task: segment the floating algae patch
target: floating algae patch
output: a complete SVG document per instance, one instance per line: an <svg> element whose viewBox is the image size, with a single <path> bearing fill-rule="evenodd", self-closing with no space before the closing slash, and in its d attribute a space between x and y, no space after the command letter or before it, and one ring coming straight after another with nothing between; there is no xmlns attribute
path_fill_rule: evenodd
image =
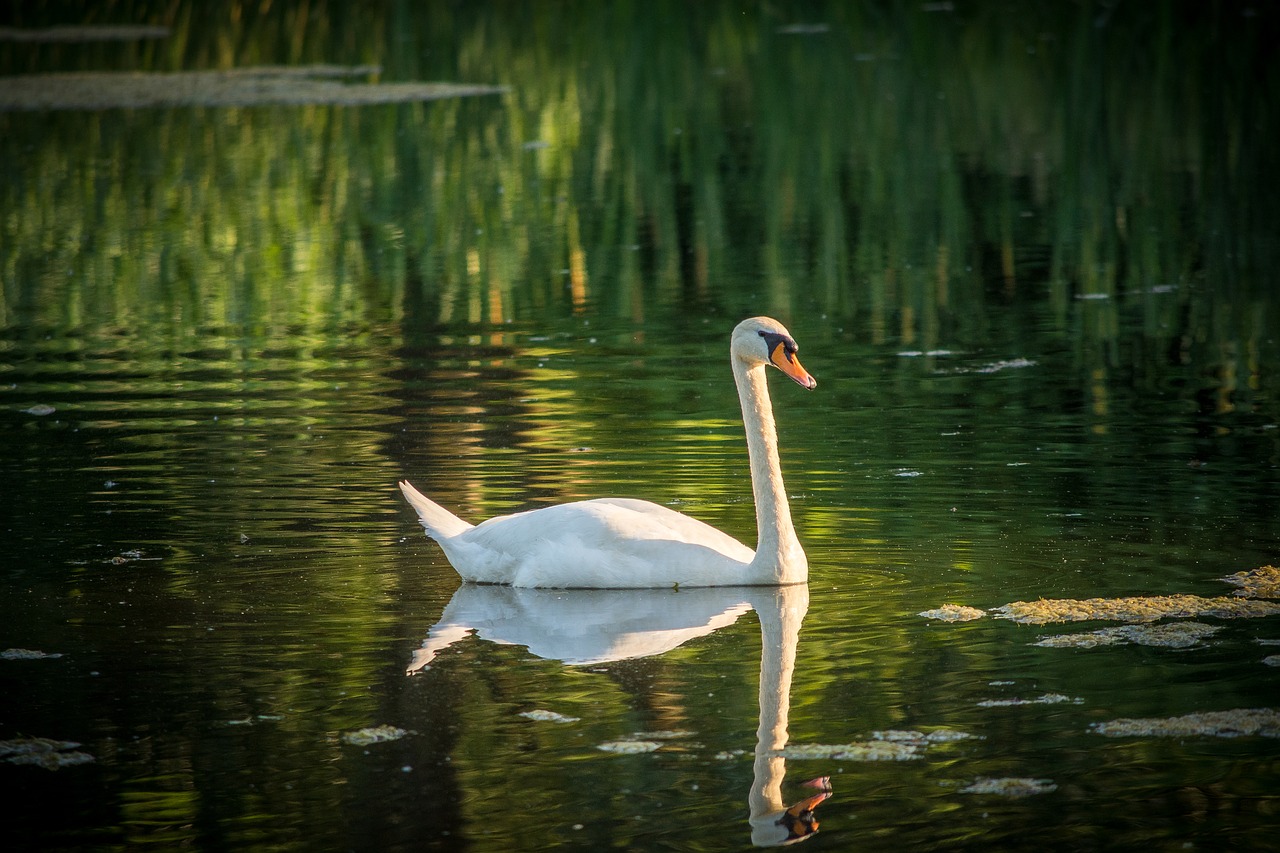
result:
<svg viewBox="0 0 1280 853"><path fill-rule="evenodd" d="M1099 646L1118 645L1129 642L1124 636L1118 633L1113 629L1109 628L1091 632L1057 635L1045 637L1029 645L1054 648L1094 648Z"/></svg>
<svg viewBox="0 0 1280 853"><path fill-rule="evenodd" d="M7 660L25 660L54 659L62 657L61 653L46 653L42 651L19 648L9 648L0 653L0 659Z"/></svg>
<svg viewBox="0 0 1280 853"><path fill-rule="evenodd" d="M1188 618L1204 616L1223 618L1253 618L1280 614L1280 604L1233 597L1205 597L1181 594L1177 595L1105 599L1099 598L1082 600L1066 599L1043 599L1032 602L1017 601L994 609L995 616L1023 624L1039 625L1060 622L1093 621L1152 622L1162 618Z"/></svg>
<svg viewBox="0 0 1280 853"><path fill-rule="evenodd" d="M161 26L133 25L68 25L39 28L0 27L0 41L27 43L77 43L155 39L167 38L170 34L169 28Z"/></svg>
<svg viewBox="0 0 1280 853"><path fill-rule="evenodd" d="M1110 737L1184 737L1197 736L1230 738L1248 736L1280 737L1280 711L1269 708L1255 708L1190 714L1172 718L1123 718L1105 722L1091 724L1090 729L1095 733Z"/></svg>
<svg viewBox="0 0 1280 853"><path fill-rule="evenodd" d="M1150 625L1127 625L1104 628L1091 632L1048 636L1030 645L1057 648L1091 648L1099 646L1131 643L1148 646L1180 649L1194 647L1221 628L1197 622Z"/></svg>
<svg viewBox="0 0 1280 853"><path fill-rule="evenodd" d="M970 784L960 790L961 793L986 794L1017 798L1052 792L1058 788L1052 780L1016 777L988 778L977 778Z"/></svg>
<svg viewBox="0 0 1280 853"><path fill-rule="evenodd" d="M616 754L639 754L652 752L658 750L661 746L658 742L650 740L620 740L598 744L596 748L601 751Z"/></svg>
<svg viewBox="0 0 1280 853"><path fill-rule="evenodd" d="M519 716L535 721L543 722L566 723L578 722L580 718L570 716L547 710L540 710L536 709L531 711L521 712Z"/></svg>
<svg viewBox="0 0 1280 853"><path fill-rule="evenodd" d="M886 730L872 732L870 740L839 744L792 744L774 751L773 755L795 759L820 759L862 761L899 761L920 758L923 751L935 746L970 739L976 736L961 731L945 729L939 729L927 733L915 730Z"/></svg>
<svg viewBox="0 0 1280 853"><path fill-rule="evenodd" d="M655 751L666 746L670 746L671 742L692 737L695 733L688 730L658 730L634 732L617 740L596 745L598 750L616 754L637 754ZM690 746L701 746L701 744L683 744L686 748Z"/></svg>
<svg viewBox="0 0 1280 853"><path fill-rule="evenodd" d="M1225 582L1240 587L1232 594L1236 596L1252 598L1280 598L1280 570L1273 566L1268 565L1252 570L1233 574L1219 579Z"/></svg>
<svg viewBox="0 0 1280 853"><path fill-rule="evenodd" d="M52 770L93 762L94 756L75 750L81 745L75 742L54 740L46 738L21 738L13 740L0 741L0 759L12 764L33 765Z"/></svg>
<svg viewBox="0 0 1280 853"><path fill-rule="evenodd" d="M971 739L978 736L963 731L944 729L939 729L926 733L914 730L891 730L875 731L871 733L871 739L878 741L899 742L912 743L918 746L923 747Z"/></svg>
<svg viewBox="0 0 1280 853"><path fill-rule="evenodd" d="M407 735L408 731L389 725L381 725L344 733L342 737L343 742L353 745L362 746L377 743L397 740Z"/></svg>
<svg viewBox="0 0 1280 853"><path fill-rule="evenodd" d="M1045 693L1038 697L1026 698L1004 698L983 700L976 703L979 707L1012 707L1032 705L1065 704L1083 704L1084 699L1070 697L1062 694L1052 693Z"/></svg>
<svg viewBox="0 0 1280 853"><path fill-rule="evenodd" d="M225 720L221 723L224 725L234 727L255 725L261 722L278 722L285 718L281 715L275 715L259 714L241 718Z"/></svg>
<svg viewBox="0 0 1280 853"><path fill-rule="evenodd" d="M94 110L116 108L176 107L181 106L231 107L316 104L361 105L412 102L503 93L506 87L438 82L346 83L343 78L367 77L381 72L377 66L352 66L311 65L307 66L260 66L227 70L159 73L115 72L91 72L34 74L0 78L0 110Z"/></svg>
<svg viewBox="0 0 1280 853"><path fill-rule="evenodd" d="M982 618L986 615L985 611L975 608L962 605L950 604L945 604L938 608L921 612L917 615L927 618L948 622L970 621Z"/></svg>
<svg viewBox="0 0 1280 853"><path fill-rule="evenodd" d="M921 747L911 742L878 740L841 744L792 744L774 751L775 756L792 759L820 759L862 761L899 761L920 758Z"/></svg>

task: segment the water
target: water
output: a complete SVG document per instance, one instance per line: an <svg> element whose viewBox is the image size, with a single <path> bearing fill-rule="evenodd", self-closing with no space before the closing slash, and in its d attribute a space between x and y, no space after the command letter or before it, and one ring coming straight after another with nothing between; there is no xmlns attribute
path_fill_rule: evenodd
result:
<svg viewBox="0 0 1280 853"><path fill-rule="evenodd" d="M74 741L93 761L56 770L0 763L13 843L30 848L362 849L738 849L781 841L777 810L822 793L804 781L831 777L808 849L1268 848L1273 834L1280 748L1274 736L1105 737L1091 727L1105 721L1280 706L1271 655L1280 617L1194 619L1219 630L1187 649L1132 643L1061 649L1031 643L1119 623L938 622L917 614L951 602L984 609L1045 598L1231 594L1220 577L1278 562L1280 490L1275 202L1256 186L1271 150L1234 100L1255 78L1194 51L1196 27L1175 20L1028 18L1010 30L997 14L805 7L811 18L701 3L691 17L628 9L517 16L482 7L418 12L381 8L355 22L322 5L302 22L279 8L233 27L180 8L166 48L31 46L10 50L6 71L208 67L212 34L238 33L235 64L381 61L387 78L511 83L508 96L421 104L2 113L4 313L0 318L0 476L7 550L0 645L62 656L0 662L0 737ZM787 485L811 572L805 588L572 593L463 587L394 488L404 476L469 520L579 498L625 494L670 505L751 542L755 524L726 338L738 318L765 311L787 322L820 386L812 394L772 377ZM815 749L906 731L971 735L882 762L815 756ZM1253 37L1274 22L1262 8L1253 18L1216 18L1247 71ZM1049 780L1025 797L965 791L982 777ZM1095 79L1095 66L1124 62L1141 30L1153 61ZM823 110L827 91L860 92L867 111ZM404 736L361 746L343 738L372 726L395 726ZM598 747L640 740L658 748L624 755ZM829 29L797 35L776 28L811 21ZM1174 121L1192 97L1198 119Z"/></svg>

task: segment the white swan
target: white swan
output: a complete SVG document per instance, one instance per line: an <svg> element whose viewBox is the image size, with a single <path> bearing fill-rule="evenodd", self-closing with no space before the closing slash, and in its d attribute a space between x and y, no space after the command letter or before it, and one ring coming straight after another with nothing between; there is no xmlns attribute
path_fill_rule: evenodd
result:
<svg viewBox="0 0 1280 853"><path fill-rule="evenodd" d="M730 536L706 524L662 506L642 500L610 498L579 501L493 518L473 526L432 501L404 480L399 485L429 535L439 543L450 563L465 581L551 588L640 588L794 584L807 581L807 560L794 531L779 463L776 431L764 369L772 364L808 390L818 383L797 361L797 345L781 322L760 316L739 323L731 337L731 363L745 424L758 529L758 544L754 552Z"/></svg>

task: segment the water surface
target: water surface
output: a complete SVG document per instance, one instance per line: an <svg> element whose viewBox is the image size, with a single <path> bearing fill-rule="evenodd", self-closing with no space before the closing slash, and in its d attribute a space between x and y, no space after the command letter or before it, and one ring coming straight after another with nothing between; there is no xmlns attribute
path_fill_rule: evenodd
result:
<svg viewBox="0 0 1280 853"><path fill-rule="evenodd" d="M10 46L3 71L176 70L278 63L381 64L383 78L509 85L505 95L402 105L68 110L0 114L3 303L0 316L0 491L7 499L2 646L61 657L0 661L0 738L73 740L93 761L55 770L0 762L16 843L39 848L352 849L736 849L782 841L777 811L823 793L803 782L830 776L809 849L1267 848L1279 789L1276 735L1105 738L1093 724L1280 706L1273 655L1280 617L1194 619L1218 630L1186 649L1128 643L1064 649L1032 644L1117 623L940 622L917 614L950 603L986 609L1025 599L1232 594L1221 578L1280 560L1280 424L1275 202L1259 178L1272 164L1274 70L1258 56L1274 14L1065 7L1012 21L997 8L929 11L920 6L690 7L374 7L354 21L337 8L277 6L234 23L141 4L147 21L172 27L168 41ZM735 322L754 313L774 313L794 332L818 390L773 381L787 484L811 579L804 589L537 593L463 586L397 494L403 476L469 520L578 498L623 495L665 503L752 542L755 518L726 341ZM817 746L889 742L906 730L934 736L901 760L853 760ZM974 792L978 779L1042 779L1026 797ZM347 737L376 725L400 729L399 738L362 745Z"/></svg>

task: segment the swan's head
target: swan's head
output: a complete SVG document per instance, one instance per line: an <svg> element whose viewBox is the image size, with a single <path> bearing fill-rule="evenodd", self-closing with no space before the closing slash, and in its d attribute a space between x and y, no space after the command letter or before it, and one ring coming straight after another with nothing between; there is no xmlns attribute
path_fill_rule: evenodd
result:
<svg viewBox="0 0 1280 853"><path fill-rule="evenodd" d="M735 329L732 337L731 348L732 356L751 367L768 364L776 367L804 388L811 390L816 388L817 382L800 363L797 356L798 346L785 327L779 321L766 317L755 317L742 321Z"/></svg>

